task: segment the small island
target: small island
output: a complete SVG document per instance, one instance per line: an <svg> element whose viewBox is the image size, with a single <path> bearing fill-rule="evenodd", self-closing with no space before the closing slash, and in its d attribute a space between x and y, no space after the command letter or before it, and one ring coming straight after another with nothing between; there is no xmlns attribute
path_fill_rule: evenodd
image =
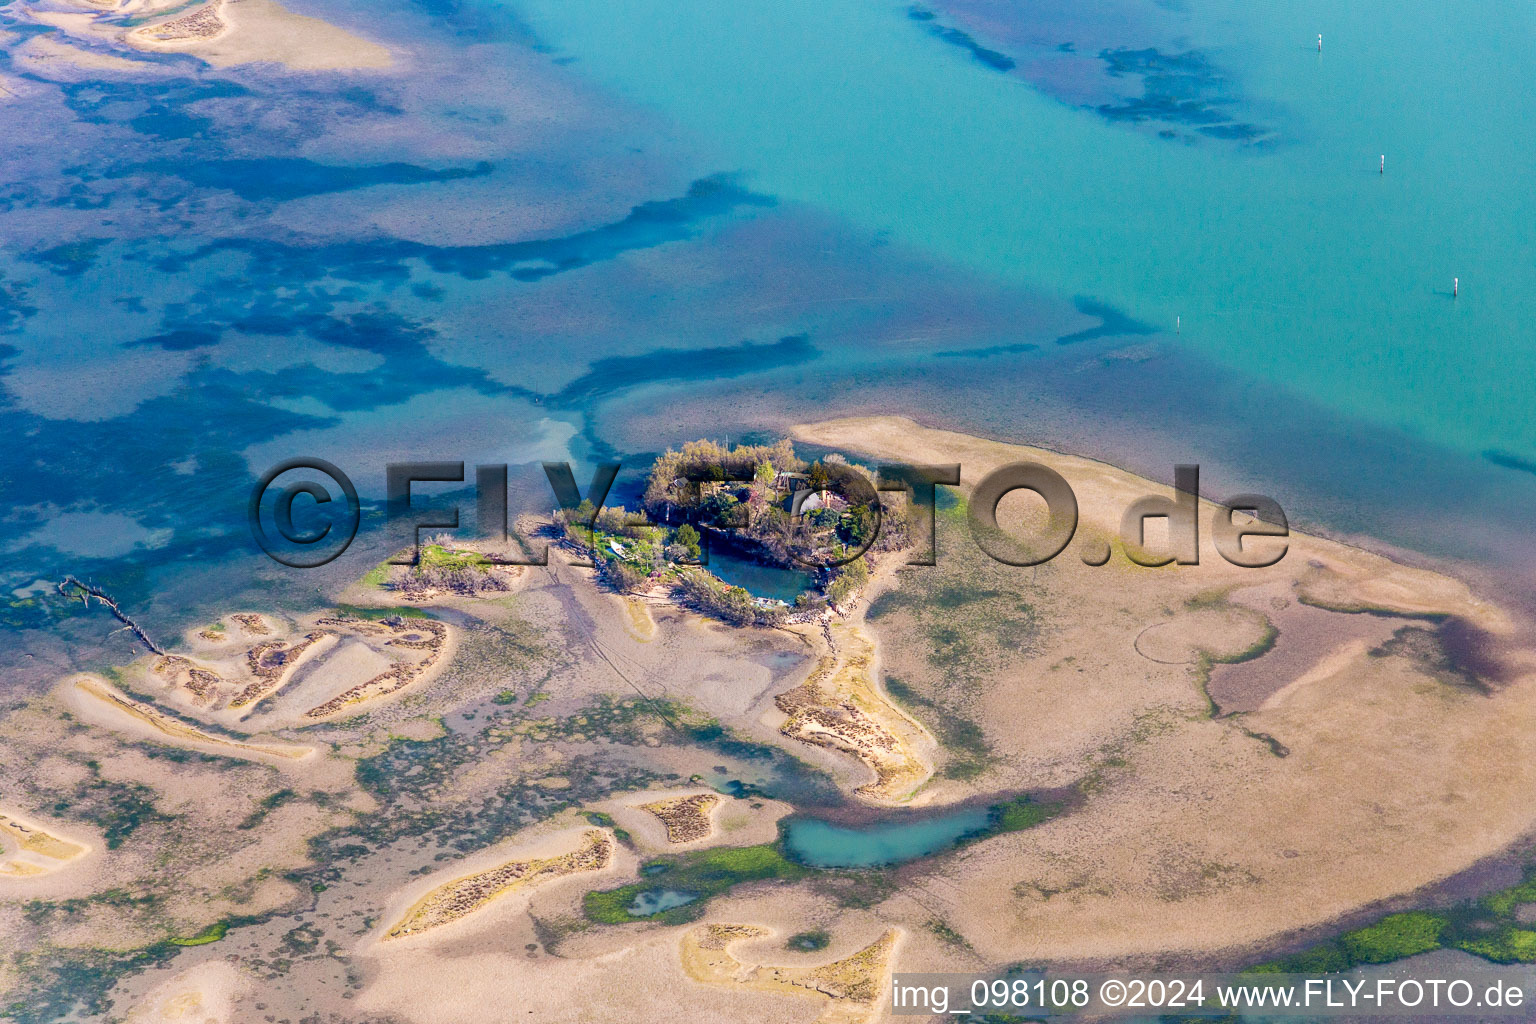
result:
<svg viewBox="0 0 1536 1024"><path fill-rule="evenodd" d="M664 591L675 601L732 624L766 626L811 621L850 610L870 578L874 560L906 545L908 517L906 498L901 492L877 492L874 473L832 452L812 462L800 457L788 439L772 445L723 446L703 439L663 453L650 469L640 511L621 506L596 508L588 501L559 513L561 542L592 562L604 579L619 592L636 595Z"/></svg>

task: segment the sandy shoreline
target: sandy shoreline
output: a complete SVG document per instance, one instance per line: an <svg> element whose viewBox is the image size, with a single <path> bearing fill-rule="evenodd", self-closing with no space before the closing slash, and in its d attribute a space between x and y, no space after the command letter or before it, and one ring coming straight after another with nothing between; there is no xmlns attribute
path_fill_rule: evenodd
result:
<svg viewBox="0 0 1536 1024"><path fill-rule="evenodd" d="M986 957L1003 962L1027 952L1062 960L1096 960L1257 947L1275 935L1315 926L1451 877L1529 833L1536 815L1518 794L1536 782L1536 678L1531 651L1518 647L1502 656L1501 681L1484 692L1461 685L1415 654L1380 655L1370 644L1317 631L1311 658L1294 656L1268 699L1253 711L1213 719L1200 684L1220 648L1234 646L1227 626L1256 612L1227 598L1235 587L1271 583L1276 614L1298 601L1351 625L1362 611L1400 615L1427 645L1439 642L1432 616L1446 616L1506 645L1519 643L1513 617L1451 578L1318 538L1293 533L1286 558L1266 570L1232 567L1215 551L1206 524L1217 506L1201 501L1201 564L1151 569L1127 564L1118 551L1107 566L1085 565L1075 550L1084 535L1095 545L1118 533L1120 513L1136 498L1169 490L1092 460L931 430L896 418L865 418L797 427L795 437L836 448L919 464L962 463L966 486L1003 463L1025 459L1049 465L1069 480L1080 506L1079 542L1034 574L1033 603L1056 624L1035 650L979 681L966 697L993 736L1016 736L1012 772L1021 789L1095 779L1082 808L1036 828L976 845L956 857L951 924ZM1164 664L1137 650L1135 637L1162 622L1165 648L1196 656L1192 664ZM895 670L911 673L917 663L898 653ZM1262 650L1250 669L1265 669Z"/></svg>
<svg viewBox="0 0 1536 1024"><path fill-rule="evenodd" d="M129 45L146 52L187 53L220 67L262 62L278 63L289 69L303 71L350 71L388 68L394 61L387 48L319 19L293 12L273 0L215 0L190 12L128 31L123 38Z"/></svg>
<svg viewBox="0 0 1536 1024"><path fill-rule="evenodd" d="M323 20L294 11L273 0L213 0L188 7L175 0L72 0L76 11L28 10L29 19L57 31L29 39L17 52L26 64L45 73L113 72L139 75L166 73L168 65L149 56L183 54L196 57L217 68L270 63L294 72L336 72L383 71L396 63L397 55L378 43Z"/></svg>

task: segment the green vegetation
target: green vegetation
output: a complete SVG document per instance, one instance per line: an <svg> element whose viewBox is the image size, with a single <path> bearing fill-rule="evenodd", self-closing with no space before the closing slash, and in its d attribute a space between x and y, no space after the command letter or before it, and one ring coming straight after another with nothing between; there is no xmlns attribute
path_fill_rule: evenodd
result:
<svg viewBox="0 0 1536 1024"><path fill-rule="evenodd" d="M589 891L583 899L584 912L591 921L603 924L618 924L647 920L676 924L694 920L701 914L708 900L741 884L777 880L794 880L806 876L811 870L784 858L776 843L750 847L708 849L678 856L654 859L642 865L644 880L611 890ZM659 887L698 894L694 901L645 918L629 914L628 908L640 894Z"/></svg>
<svg viewBox="0 0 1536 1024"><path fill-rule="evenodd" d="M789 937L785 944L786 949L801 952L815 952L826 948L830 945L831 939L830 933L824 930L814 930L798 933Z"/></svg>
<svg viewBox="0 0 1536 1024"><path fill-rule="evenodd" d="M1020 831L1033 827L1058 815L1066 806L1060 802L1040 803L1027 794L989 808L989 826L987 834L992 835Z"/></svg>
<svg viewBox="0 0 1536 1024"><path fill-rule="evenodd" d="M969 942L957 931L943 921L936 918L928 921L925 926L943 942L960 949L971 949Z"/></svg>
<svg viewBox="0 0 1536 1024"><path fill-rule="evenodd" d="M419 568L436 568L454 571L469 569L485 571L490 563L484 555L474 551L451 549L440 544L427 544L420 549Z"/></svg>
<svg viewBox="0 0 1536 1024"><path fill-rule="evenodd" d="M517 696L514 690L510 689L503 689L492 698L492 702L497 705L503 706L515 704L517 701Z"/></svg>
<svg viewBox="0 0 1536 1024"><path fill-rule="evenodd" d="M703 570L693 569L680 573L678 580L681 590L690 604L702 611L735 625L774 626L787 617L789 610L783 606L757 602L745 588L729 585Z"/></svg>
<svg viewBox="0 0 1536 1024"><path fill-rule="evenodd" d="M1359 965L1388 963L1413 955L1442 948L1457 949L1497 963L1536 963L1536 932L1520 923L1514 915L1520 906L1536 902L1536 863L1528 867L1522 882L1473 902L1435 911L1420 910L1391 914L1368 926L1350 931L1299 953L1257 966L1254 971L1273 973L1339 972Z"/></svg>
<svg viewBox="0 0 1536 1024"><path fill-rule="evenodd" d="M835 605L841 606L862 590L869 580L870 576L868 565L864 557L860 556L852 561L836 568L831 582L826 589L827 598Z"/></svg>
<svg viewBox="0 0 1536 1024"><path fill-rule="evenodd" d="M222 940L226 935L229 923L220 921L213 924L200 933L190 938L173 938L169 940L175 946L186 947L201 946Z"/></svg>

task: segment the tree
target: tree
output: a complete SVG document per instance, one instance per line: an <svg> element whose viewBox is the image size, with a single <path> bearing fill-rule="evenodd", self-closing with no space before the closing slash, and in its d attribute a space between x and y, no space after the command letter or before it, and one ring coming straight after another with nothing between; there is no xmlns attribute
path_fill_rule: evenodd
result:
<svg viewBox="0 0 1536 1024"><path fill-rule="evenodd" d="M683 524L676 532L674 539L676 543L686 549L687 556L690 560L697 561L701 558L701 538L699 532L690 524Z"/></svg>
<svg viewBox="0 0 1536 1024"><path fill-rule="evenodd" d="M830 474L825 465L820 461L811 466L808 475L808 486L812 491L820 492L826 489L830 481Z"/></svg>

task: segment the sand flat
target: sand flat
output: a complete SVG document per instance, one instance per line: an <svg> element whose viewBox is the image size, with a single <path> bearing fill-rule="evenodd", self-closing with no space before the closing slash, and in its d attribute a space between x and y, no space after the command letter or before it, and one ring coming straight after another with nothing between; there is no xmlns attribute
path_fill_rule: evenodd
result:
<svg viewBox="0 0 1536 1024"><path fill-rule="evenodd" d="M1118 534L1120 514L1134 499L1171 490L1099 462L922 427L901 418L865 418L796 427L795 436L844 451L916 464L962 463L965 491L992 468L1021 459L1041 462L1065 476L1078 496L1083 529L1063 555L1038 569L999 568L975 552L962 524L941 525L940 567L898 572L898 583L984 572L990 602L1025 599L1038 626L957 683L932 662L933 648L893 630L910 619L879 620L882 659L914 689L959 701L1001 758L986 777L995 787L1082 785L1082 805L1035 828L983 841L957 854L939 902L948 924L983 957L1001 963L1024 956L1087 961L1223 952L1235 960L1290 931L1326 924L1354 911L1435 883L1505 849L1536 828L1536 810L1525 797L1536 785L1536 676L1529 668L1530 638L1512 614L1452 577L1324 539L1292 533L1286 558L1262 570L1231 566L1216 552L1207 524L1218 506L1201 501L1201 564L1152 568L1129 564L1117 544L1107 565L1086 565L1079 553ZM1478 646L1499 652L1500 676L1482 688L1461 685L1437 658L1384 650L1360 639L1324 644L1266 665L1262 649L1244 667L1276 697L1248 712L1214 717L1202 688L1203 664L1223 652L1204 651L1194 664L1165 664L1138 652L1134 639L1150 626L1230 607L1230 594L1260 586L1349 622L1361 613L1419 616L1432 646L1445 619L1488 639ZM1161 651L1200 652L1205 626L1165 629ZM1349 634L1317 628L1317 639Z"/></svg>
<svg viewBox="0 0 1536 1024"><path fill-rule="evenodd" d="M103 712L106 724L135 726L152 737L182 745L191 745L238 757L249 758L274 758L280 761L299 761L315 753L314 747L275 743L255 743L224 738L207 732L164 712L145 702L133 699L100 677L83 674L66 688L66 697L72 692L77 698L72 703L86 713Z"/></svg>
<svg viewBox="0 0 1536 1024"><path fill-rule="evenodd" d="M680 956L687 974L702 984L740 987L763 993L800 996L826 1002L817 1024L867 1024L882 1015L877 1003L885 989L895 948L902 932L892 928L869 945L847 957L819 966L767 966L742 963L729 950L737 943L770 935L769 929L750 924L712 923L688 931L680 942Z"/></svg>
<svg viewBox="0 0 1536 1024"><path fill-rule="evenodd" d="M50 827L45 828L31 820L0 809L0 879L25 879L50 874L87 855L91 851L88 845L64 837Z"/></svg>
<svg viewBox="0 0 1536 1024"><path fill-rule="evenodd" d="M574 849L551 855L512 859L492 868L463 876L437 886L419 898L383 936L386 941L415 936L453 923L508 895L575 874L604 870L612 862L615 844L612 834L608 830L594 828L582 831Z"/></svg>
<svg viewBox="0 0 1536 1024"><path fill-rule="evenodd" d="M132 30L124 38L128 44L144 51L186 53L219 67L256 63L275 63L295 71L344 71L387 68L394 61L388 49L319 19L296 13L272 0L217 0L193 12Z"/></svg>

